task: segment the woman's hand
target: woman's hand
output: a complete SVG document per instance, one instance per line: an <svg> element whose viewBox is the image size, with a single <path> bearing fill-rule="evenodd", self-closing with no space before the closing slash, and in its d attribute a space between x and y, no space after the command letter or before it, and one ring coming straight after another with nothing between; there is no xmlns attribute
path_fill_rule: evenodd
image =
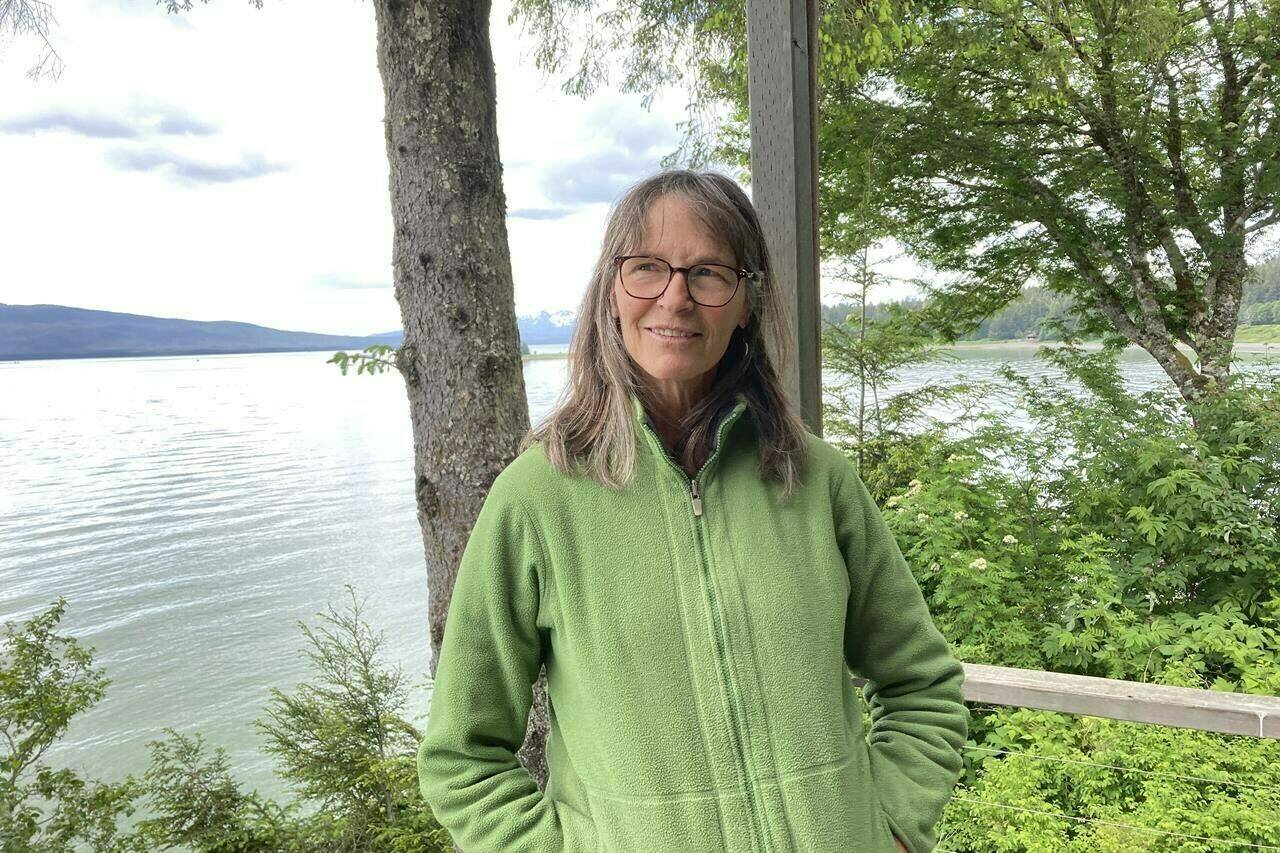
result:
<svg viewBox="0 0 1280 853"><path fill-rule="evenodd" d="M910 853L904 845L894 836L894 841L898 848L903 853Z"/></svg>

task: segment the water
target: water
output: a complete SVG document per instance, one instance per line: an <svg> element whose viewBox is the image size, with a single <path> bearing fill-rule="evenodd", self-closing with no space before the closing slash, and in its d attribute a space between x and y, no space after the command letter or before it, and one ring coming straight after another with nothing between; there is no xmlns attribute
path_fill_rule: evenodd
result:
<svg viewBox="0 0 1280 853"><path fill-rule="evenodd" d="M250 723L265 710L271 686L287 691L309 677L296 620L310 621L329 603L344 606L343 583L351 582L365 599L364 619L385 633L384 660L403 669L413 686L405 716L423 725L429 653L426 576L414 505L411 426L402 383L397 374L342 376L324 353L305 353L16 362L0 363L0 621L30 618L62 594L69 606L59 629L96 648L95 660L113 680L102 703L76 719L47 761L115 781L148 765L147 741L162 736L161 727L204 733L208 745L225 747L238 779L267 796L286 797ZM1038 376L1053 372L1029 347L955 348L959 361L924 364L886 392L957 377L990 378L1001 362ZM567 380L567 361L554 359L524 362L531 420L536 423L551 410ZM1168 381L1145 353L1131 351L1122 359L1126 382L1137 389ZM544 344L535 353L565 349Z"/></svg>

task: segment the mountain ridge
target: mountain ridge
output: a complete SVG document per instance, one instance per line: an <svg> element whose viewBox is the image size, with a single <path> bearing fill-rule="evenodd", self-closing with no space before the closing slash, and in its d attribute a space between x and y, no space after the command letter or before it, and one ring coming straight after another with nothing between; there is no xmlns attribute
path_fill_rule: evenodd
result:
<svg viewBox="0 0 1280 853"><path fill-rule="evenodd" d="M378 343L399 346L404 334L398 330L362 336L328 334L278 329L240 321L202 321L47 304L19 305L0 303L0 361L47 359L232 354L360 349ZM528 344L567 344L572 331L573 311L545 312L534 317L517 317L521 341Z"/></svg>

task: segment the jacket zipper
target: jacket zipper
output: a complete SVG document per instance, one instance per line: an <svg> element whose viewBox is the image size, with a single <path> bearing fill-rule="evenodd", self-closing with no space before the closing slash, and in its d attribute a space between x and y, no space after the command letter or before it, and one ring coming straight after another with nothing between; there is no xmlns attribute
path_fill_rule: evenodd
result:
<svg viewBox="0 0 1280 853"><path fill-rule="evenodd" d="M722 446L723 432L728 423L722 422L717 431L716 448L691 480L665 451L656 435L647 423L643 425L663 451L662 455L689 486L694 519L695 533L704 588L711 602L715 647L723 687L729 695L733 748L744 780L753 834L760 850L768 852L772 849L763 828L765 822L759 812L755 785L747 763L741 730L739 699L729 673L719 605L716 598L704 547L701 522L703 503L699 487L699 479L710 463L718 454Z"/></svg>

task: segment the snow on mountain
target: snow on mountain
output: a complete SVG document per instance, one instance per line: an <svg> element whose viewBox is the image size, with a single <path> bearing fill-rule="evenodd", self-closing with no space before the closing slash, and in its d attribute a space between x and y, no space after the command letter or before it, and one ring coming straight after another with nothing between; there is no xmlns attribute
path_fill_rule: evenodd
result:
<svg viewBox="0 0 1280 853"><path fill-rule="evenodd" d="M543 344L569 344L577 312L568 309L554 312L543 311L533 316L519 316L517 320L521 339L524 343L532 345Z"/></svg>

